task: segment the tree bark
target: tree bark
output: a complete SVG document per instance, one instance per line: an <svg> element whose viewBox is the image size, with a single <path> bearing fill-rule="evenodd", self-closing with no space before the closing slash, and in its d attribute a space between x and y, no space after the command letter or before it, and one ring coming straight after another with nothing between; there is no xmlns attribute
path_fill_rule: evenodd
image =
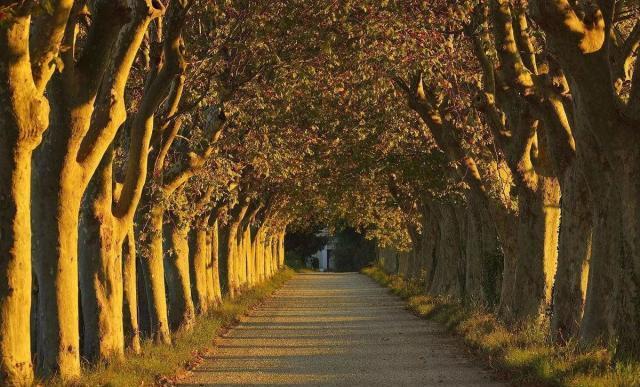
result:
<svg viewBox="0 0 640 387"><path fill-rule="evenodd" d="M238 284L238 288L242 290L247 287L247 255L245 239L245 230L241 224L238 228L238 232L236 238L236 260L237 266Z"/></svg>
<svg viewBox="0 0 640 387"><path fill-rule="evenodd" d="M163 227L164 209L158 201L153 200L149 204L149 220L148 229L143 232L144 248L141 260L144 274L148 305L148 310L150 325L150 333L153 340L158 343L171 344L171 339L169 327L165 283L165 276L163 246Z"/></svg>
<svg viewBox="0 0 640 387"><path fill-rule="evenodd" d="M138 308L137 285L136 249L134 228L132 223L129 229L123 248L122 254L124 300L124 309L123 316L124 320L125 346L137 355L141 352L140 335L140 328L138 322Z"/></svg>
<svg viewBox="0 0 640 387"><path fill-rule="evenodd" d="M271 241L270 246L272 262L272 277L277 273L279 269L278 262L278 258L277 247L278 243L277 238L277 234L276 236L275 234L271 236Z"/></svg>
<svg viewBox="0 0 640 387"><path fill-rule="evenodd" d="M82 290L81 296L83 323L83 356L92 361L99 360L107 361L116 358L122 358L124 353L123 300L122 244L117 235L117 223L111 215L113 200L111 188L112 182L112 151L110 150L103 160L92 180L85 195L85 203L81 212L79 260L79 282Z"/></svg>
<svg viewBox="0 0 640 387"><path fill-rule="evenodd" d="M480 212L482 207L472 202L468 202L468 206L465 212L467 228L466 229L466 243L464 252L465 264L465 271L464 292L465 296L464 301L470 304L484 304L487 300L487 296L484 289L486 271L485 262L486 258L483 243L484 240L482 235L483 229L482 221Z"/></svg>
<svg viewBox="0 0 640 387"><path fill-rule="evenodd" d="M203 220L198 221L195 227L191 229L189 250L191 258L191 263L193 284L192 291L194 304L195 303L198 314L207 314L211 306L213 294L213 289L209 289L210 284L212 284L211 257L212 252L210 247L211 239L211 230L208 229L208 218Z"/></svg>
<svg viewBox="0 0 640 387"><path fill-rule="evenodd" d="M273 272L272 265L273 259L272 261L271 252L271 239L269 235L265 235L263 245L265 261L265 279L268 280L271 278Z"/></svg>
<svg viewBox="0 0 640 387"><path fill-rule="evenodd" d="M252 288L255 283L254 277L255 273L253 266L254 259L253 258L253 254L251 246L251 226L247 225L243 234L243 238L242 240L244 248L245 254L246 269L247 287Z"/></svg>
<svg viewBox="0 0 640 387"><path fill-rule="evenodd" d="M189 265L189 245L188 241L189 227L185 221L176 216L173 216L167 227L171 246L165 260L167 292L169 303L169 318L171 326L174 330L181 329L190 329L193 324L195 316L195 310L191 294L191 285Z"/></svg>
<svg viewBox="0 0 640 387"><path fill-rule="evenodd" d="M32 147L19 144L18 138L10 138L10 133L0 119L0 181L6 182L0 185L0 332L0 379L10 384L30 384L33 379L33 369L31 359L31 314L31 240L30 213L31 161ZM4 103L4 97L0 99Z"/></svg>
<svg viewBox="0 0 640 387"><path fill-rule="evenodd" d="M539 319L544 316L550 305L553 280L555 274L557 261L558 231L560 210L559 209L560 190L556 179L541 177L536 190L529 187L520 187L518 194L519 213L518 218L518 257L516 269L516 284L514 290L514 296L510 311L510 317L517 321L524 321L530 319Z"/></svg>
<svg viewBox="0 0 640 387"><path fill-rule="evenodd" d="M583 315L591 250L592 228L591 199L584 177L580 171L578 163L575 164L568 170L562 187L561 210L561 219L559 236L558 265L555 277L553 296L553 309L551 323L552 334L555 341L562 345L578 335Z"/></svg>
<svg viewBox="0 0 640 387"><path fill-rule="evenodd" d="M264 252L262 242L264 231L264 225L260 225L258 229L254 238L253 244L254 244L253 250L255 255L256 269L256 278L259 283L263 282L265 278L265 269Z"/></svg>
<svg viewBox="0 0 640 387"><path fill-rule="evenodd" d="M453 297L457 299L461 299L464 291L464 273L461 269L464 261L464 252L462 248L461 240L460 227L454 206L447 204L441 204L437 206L437 217L439 225L438 244L438 251L432 283L430 284L429 293L436 295L444 295Z"/></svg>
<svg viewBox="0 0 640 387"><path fill-rule="evenodd" d="M227 227L226 240L227 244L226 248L227 268L228 293L231 298L235 298L238 294L241 286L240 281L241 277L238 271L241 269L240 264L238 244L238 230L243 219L250 205L248 204L237 204L236 208L232 211L232 218Z"/></svg>
<svg viewBox="0 0 640 387"><path fill-rule="evenodd" d="M31 195L32 153L41 141L43 132L49 127L49 102L43 93L56 67L51 62L58 54L73 2L69 0L60 0L51 3L50 13L37 17L32 14L34 7L30 4L14 4L14 9L4 14L0 31L0 139L0 208L0 332L0 379L10 385L32 384L33 379L33 368L31 356L31 314L32 254Z"/></svg>
<svg viewBox="0 0 640 387"><path fill-rule="evenodd" d="M220 268L219 266L220 256L219 230L218 221L216 220L210 232L211 238L211 246L210 269L209 267L207 278L210 282L209 287L212 295L211 297L213 306L217 307L222 304L222 293L220 279Z"/></svg>
<svg viewBox="0 0 640 387"><path fill-rule="evenodd" d="M284 268L285 264L285 250L284 243L285 239L286 231L283 230L279 235L278 246L278 256L279 266L280 268Z"/></svg>
<svg viewBox="0 0 640 387"><path fill-rule="evenodd" d="M34 208L34 233L35 237L34 250L37 256L34 260L39 287L38 298L38 323L39 331L37 343L38 372L42 375L51 375L57 372L65 379L80 375L79 325L78 237L79 217L81 194L77 188L79 181L69 181L62 184L58 177L63 173L59 170L47 170L43 165L39 165L41 176L38 180L38 197L42 199L37 202Z"/></svg>

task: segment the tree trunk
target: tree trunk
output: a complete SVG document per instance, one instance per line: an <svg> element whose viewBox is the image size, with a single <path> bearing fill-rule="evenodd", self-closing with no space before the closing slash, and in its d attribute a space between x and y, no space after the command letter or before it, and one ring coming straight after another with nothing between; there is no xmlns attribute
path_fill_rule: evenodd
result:
<svg viewBox="0 0 640 387"><path fill-rule="evenodd" d="M378 247L377 252L377 257L378 261L382 266L383 270L388 274L397 274L396 269L397 271L397 263L398 251L392 248L388 247Z"/></svg>
<svg viewBox="0 0 640 387"><path fill-rule="evenodd" d="M211 252L209 273L207 277L210 282L209 287L212 295L211 298L213 306L218 306L222 304L222 295L220 279L219 256L219 230L217 219L210 231L211 239Z"/></svg>
<svg viewBox="0 0 640 387"><path fill-rule="evenodd" d="M0 184L0 333L0 379L10 384L31 384L33 377L30 336L31 324L31 285L32 281L31 266L31 220L30 213L31 161L32 147L19 144L19 140L7 129L8 124L0 116L0 180L4 183ZM0 92L0 101L4 105L4 93Z"/></svg>
<svg viewBox="0 0 640 387"><path fill-rule="evenodd" d="M265 267L265 279L267 280L271 278L272 270L272 266L271 247L270 249L271 243L270 238L269 236L265 236L263 244L264 253Z"/></svg>
<svg viewBox="0 0 640 387"><path fill-rule="evenodd" d="M240 226L239 231L237 235L237 255L236 253L237 261L238 285L240 289L244 289L247 285L248 278L247 277L247 253L245 239L245 229Z"/></svg>
<svg viewBox="0 0 640 387"><path fill-rule="evenodd" d="M218 223L218 262L220 281L221 290L223 294L229 294L229 271L228 264L229 266L228 251L228 225L221 226Z"/></svg>
<svg viewBox="0 0 640 387"><path fill-rule="evenodd" d="M150 325L150 332L151 336L155 342L167 344L171 343L168 320L166 295L165 282L163 244L163 224L164 210L161 203L153 200L149 203L149 223L143 237L144 245L143 255L141 258L147 296Z"/></svg>
<svg viewBox="0 0 640 387"><path fill-rule="evenodd" d="M460 225L453 206L448 204L437 205L437 219L439 220L438 251L437 259L434 271L433 281L428 292L435 295L446 295L460 299L463 293L463 274L460 269L464 258L464 253L461 244Z"/></svg>
<svg viewBox="0 0 640 387"><path fill-rule="evenodd" d="M271 272L270 278L271 278L276 274L278 269L277 264L277 257L275 249L275 236L271 235L269 239L269 244L268 249L269 247L270 260L271 260L270 264Z"/></svg>
<svg viewBox="0 0 640 387"><path fill-rule="evenodd" d="M585 150L585 156L581 163L591 195L593 210L592 247L584 315L580 329L581 341L586 344L603 341L612 346L616 346L616 354L640 359L640 334L637 328L640 323L640 244L639 201L638 174L640 170L640 158L638 147L637 125L631 122L637 114L637 97L633 91L637 87L635 73L628 107L623 105L614 86L611 58L615 47L609 35L609 23L602 23L591 30L579 21L578 28L585 31L576 39L570 32L575 31L575 23L566 23L567 8L556 6L538 6L541 16L547 18L549 22L544 24L550 45L557 54L558 60L569 81L574 110L576 148ZM587 39L593 36L599 39Z"/></svg>
<svg viewBox="0 0 640 387"><path fill-rule="evenodd" d="M411 251L404 254L400 254L398 258L398 274L404 278L409 278L410 269L410 265L411 255L414 253Z"/></svg>
<svg viewBox="0 0 640 387"><path fill-rule="evenodd" d="M422 225L421 250L425 267L425 279L424 290L428 291L433 281L437 262L439 234L439 224L437 216L438 213L433 202L429 200L424 202L422 206ZM399 273L399 264L402 256L407 254L405 252L395 251L395 266L391 268L393 273Z"/></svg>
<svg viewBox="0 0 640 387"><path fill-rule="evenodd" d="M170 222L167 228L170 237L171 247L166 257L166 274L167 293L169 304L169 320L173 329L190 329L194 323L195 311L191 294L191 286L189 264L189 248L188 239L189 229L188 225L181 220L174 216L174 222Z"/></svg>
<svg viewBox="0 0 640 387"><path fill-rule="evenodd" d="M79 322L78 235L80 205L82 190L78 189L78 182L70 178L63 180L62 176L74 176L73 171L56 171L57 162L47 163L54 169L45 168L42 162L38 167L41 176L37 179L38 188L34 197L39 198L34 203L34 264L39 284L38 301L38 321L39 333L37 343L37 361L39 373L45 377L58 372L65 380L80 375Z"/></svg>
<svg viewBox="0 0 640 387"><path fill-rule="evenodd" d="M263 237L264 227L261 225L256 232L253 243L253 249L255 257L256 277L258 283L264 282L265 277L265 272L264 255L263 251L262 242Z"/></svg>
<svg viewBox="0 0 640 387"><path fill-rule="evenodd" d="M136 354L141 353L140 334L140 329L138 323L138 309L137 286L135 235L133 225L131 225L122 249L123 282L124 294L124 310L123 310L125 342L126 347Z"/></svg>
<svg viewBox="0 0 640 387"><path fill-rule="evenodd" d="M538 320L544 316L550 305L557 260L558 232L560 211L559 206L560 192L558 183L555 178L549 178L539 176L536 187L520 185L518 192L519 213L518 218L518 249L513 302L510 306L510 313L509 317L515 321Z"/></svg>
<svg viewBox="0 0 640 387"><path fill-rule="evenodd" d="M236 260L237 248L236 235L238 226L234 224L229 224L225 233L226 249L226 267L227 291L231 299L235 298L238 292L237 258Z"/></svg>
<svg viewBox="0 0 640 387"><path fill-rule="evenodd" d="M212 273L210 269L211 265L210 236L210 230L207 229L208 219L203 222L199 222L190 232L190 241L189 250L191 257L191 263L193 283L192 291L193 293L193 300L199 314L205 314L209 312L213 291L208 290L212 280L207 280L207 277L211 277Z"/></svg>
<svg viewBox="0 0 640 387"><path fill-rule="evenodd" d="M498 305L500 301L500 294L503 275L504 255L501 250L502 246L501 241L498 237L495 224L486 208L482 208L479 212L481 223L482 251L482 264L484 272L482 277L483 281L483 289L484 301L491 307Z"/></svg>
<svg viewBox="0 0 640 387"><path fill-rule="evenodd" d="M279 245L278 234L276 233L275 232L272 238L272 254L273 260L274 274L275 274L279 271L280 267L279 262L279 253L278 249Z"/></svg>
<svg viewBox="0 0 640 387"><path fill-rule="evenodd" d="M149 308L150 304L147 283L149 282L144 269L143 258L143 254L139 254L137 254L136 259L137 278L136 279L136 288L138 296L138 319L141 336L147 338L152 336L151 331L151 318ZM138 253L141 251L137 249Z"/></svg>
<svg viewBox="0 0 640 387"><path fill-rule="evenodd" d="M246 269L247 285L250 289L254 286L255 282L254 276L255 276L254 262L252 249L251 236L251 226L247 225L244 233L243 240L245 255Z"/></svg>
<svg viewBox="0 0 640 387"><path fill-rule="evenodd" d="M277 235L272 235L271 240L271 246L270 244L272 263L272 276L276 274L277 273L279 269L278 262L278 258L277 245L278 247Z"/></svg>
<svg viewBox="0 0 640 387"><path fill-rule="evenodd" d="M82 242L79 249L79 267L83 323L83 356L91 360L109 360L113 358L122 358L124 354L123 299L123 280L121 256L122 252L122 243L118 240L116 229L118 225L112 215L112 151L104 157L85 194L85 203L81 212L80 237Z"/></svg>
<svg viewBox="0 0 640 387"><path fill-rule="evenodd" d="M250 205L248 204L239 204L232 215L230 222L227 227L226 238L227 275L228 287L228 293L231 298L235 298L239 292L241 283L240 282L241 277L239 273L240 269L241 269L240 264L238 244L238 233L240 225Z"/></svg>
<svg viewBox="0 0 640 387"><path fill-rule="evenodd" d="M278 247L279 267L284 269L285 263L285 249L284 245L285 237L285 231L283 231L279 234Z"/></svg>
<svg viewBox="0 0 640 387"><path fill-rule="evenodd" d="M31 215L32 157L34 149L40 144L42 135L49 125L50 103L42 94L55 68L49 62L57 56L61 38L63 34L71 6L68 2L61 1L51 7L56 24L40 25L31 16L32 11L26 12L5 12L0 29L0 117L0 380L9 385L30 385L33 381L33 369L31 351L32 267L32 219ZM33 53L33 45L38 45L43 49ZM46 32L46 36L39 36L35 29Z"/></svg>
<svg viewBox="0 0 640 387"><path fill-rule="evenodd" d="M637 148L640 139L636 132L636 127L630 136L631 142L624 142L625 148L619 155L617 166L614 170L617 174L615 186L621 187L620 194L622 198L619 202L621 206L621 217L623 228L623 242L617 255L618 261L613 264L616 269L614 288L616 313L612 321L618 344L616 351L616 356L621 359L630 358L636 360L640 359L640 333L638 329L640 325L640 184L638 180L640 173L640 152Z"/></svg>
<svg viewBox="0 0 640 387"><path fill-rule="evenodd" d="M586 347L594 344L616 346L616 355L638 357L638 347L640 340L636 327L640 320L640 311L637 304L639 275L635 260L638 256L637 245L637 234L640 230L634 217L638 215L638 199L633 196L640 193L636 187L638 159L634 159L635 149L627 149L619 153L620 158L607 159L601 147L590 148L583 167L592 198L593 215L592 247L589 268L587 291L582 322L580 326L580 341ZM586 136L580 138L584 144L593 145ZM585 115L577 121L584 124ZM632 145L634 140L629 140Z"/></svg>
<svg viewBox="0 0 640 387"><path fill-rule="evenodd" d="M464 302L472 305L477 304L486 304L488 298L485 292L486 274L486 259L483 234L482 206L480 202L473 200L472 193L468 192L467 198L466 223L467 224L466 231L465 260L465 297Z"/></svg>
<svg viewBox="0 0 640 387"><path fill-rule="evenodd" d="M589 268L589 260L591 255L592 223L591 205L590 195L584 177L579 169L579 165L575 162L567 172L562 188L561 209L561 218L559 238L558 265L555 278L553 296L553 310L551 324L552 335L555 341L562 344L578 336L580 326L583 314Z"/></svg>

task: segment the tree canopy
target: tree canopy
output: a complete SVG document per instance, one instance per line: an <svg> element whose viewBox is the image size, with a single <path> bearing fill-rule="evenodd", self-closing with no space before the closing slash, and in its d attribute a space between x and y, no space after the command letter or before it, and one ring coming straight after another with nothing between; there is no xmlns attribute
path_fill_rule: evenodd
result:
<svg viewBox="0 0 640 387"><path fill-rule="evenodd" d="M425 290L492 307L507 323L543 322L551 308L551 334L555 340L616 345L617 354L639 356L640 211L638 131L640 78L634 71L640 36L637 1L432 0L339 1L299 0L27 0L0 1L0 331L13 332L0 338L0 376L12 381L32 380L34 362L39 374L72 377L80 373L80 356L96 362L124 354L125 345L139 351L140 335L169 344L172 330L190 326L196 313L207 313L226 293L232 296L270 276L283 264L285 233L350 226L375 242L386 269L420 281ZM33 303L38 333L29 330ZM137 306L143 290L146 306Z"/></svg>

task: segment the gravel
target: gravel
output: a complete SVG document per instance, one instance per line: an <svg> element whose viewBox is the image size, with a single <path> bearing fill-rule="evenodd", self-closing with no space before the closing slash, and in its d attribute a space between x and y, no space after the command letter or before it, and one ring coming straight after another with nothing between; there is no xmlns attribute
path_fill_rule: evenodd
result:
<svg viewBox="0 0 640 387"><path fill-rule="evenodd" d="M437 323L420 319L404 309L404 302L365 276L357 273L306 273L297 275L223 337L218 339L214 350L183 384L192 386L205 385L293 385L432 386L501 386L506 385L496 380L492 373L467 354L458 339L450 335Z"/></svg>

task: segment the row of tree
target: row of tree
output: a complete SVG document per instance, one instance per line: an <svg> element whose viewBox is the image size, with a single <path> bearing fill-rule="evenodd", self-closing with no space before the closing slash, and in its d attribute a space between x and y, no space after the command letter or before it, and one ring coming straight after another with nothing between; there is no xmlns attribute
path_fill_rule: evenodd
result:
<svg viewBox="0 0 640 387"><path fill-rule="evenodd" d="M388 270L425 281L428 292L455 296L469 303L496 304L499 315L508 323L543 322L551 314L551 334L560 343L578 339L584 345L609 345L619 357L640 356L640 309L639 298L640 268L637 171L639 166L637 140L640 77L634 71L640 38L637 3L629 1L527 1L493 0L450 3L398 2L366 16L370 26L391 14L418 14L416 25L402 21L364 43L381 54L372 53L372 65L385 71L405 98L406 104L423 121L427 147L431 141L446 159L439 171L449 184L432 192L424 187L435 187L433 180L419 184L406 163L397 171L386 172L388 191L399 209L410 240L409 254L384 249L380 254ZM383 62L390 52L396 52L395 65ZM397 56L402 43L408 47L403 55Z"/></svg>
<svg viewBox="0 0 640 387"><path fill-rule="evenodd" d="M577 339L586 344L607 344L621 355L640 355L640 296L639 205L637 136L640 76L634 72L640 35L638 3L632 0L461 0L369 0L330 2L319 0L33 0L0 1L0 331L0 376L9 381L32 380L32 363L44 375L78 376L81 358L96 362L120 355L127 344L135 351L140 334L169 343L171 330L191 324L194 314L210 310L219 300L214 271L218 261L220 288L231 296L269 276L281 261L283 230L302 231L322 225L349 224L378 242L388 269L422 281L429 292L457 297L470 304L492 305L507 323L543 323L551 312L551 334L560 344Z"/></svg>
<svg viewBox="0 0 640 387"><path fill-rule="evenodd" d="M151 0L44 0L0 2L0 332L0 385L31 384L35 374L44 377L58 375L65 380L79 376L82 362L95 363L123 357L126 349L139 354L141 336L169 345L172 331L191 328L196 315L209 313L222 302L223 296L233 297L273 276L284 264L284 233L293 216L285 208L289 197L285 175L278 170L293 163L284 142L277 157L269 140L270 116L261 121L252 118L269 91L262 86L277 72L287 54L270 50L266 43L283 36L274 26L279 7L245 1Z"/></svg>
<svg viewBox="0 0 640 387"><path fill-rule="evenodd" d="M614 349L618 358L640 356L640 310L639 297L640 269L637 167L637 137L640 76L634 71L640 39L639 7L636 1L548 1L491 0L487 1L410 1L360 2L336 15L325 37L331 61L311 77L313 97L320 101L324 144L339 144L318 173L331 179L324 201L331 219L345 219L387 248L387 269L424 282L428 292L453 296L471 304L495 306L499 316L510 325L550 322L550 335L560 344L578 341L585 346L600 345ZM313 107L305 115L313 118Z"/></svg>

